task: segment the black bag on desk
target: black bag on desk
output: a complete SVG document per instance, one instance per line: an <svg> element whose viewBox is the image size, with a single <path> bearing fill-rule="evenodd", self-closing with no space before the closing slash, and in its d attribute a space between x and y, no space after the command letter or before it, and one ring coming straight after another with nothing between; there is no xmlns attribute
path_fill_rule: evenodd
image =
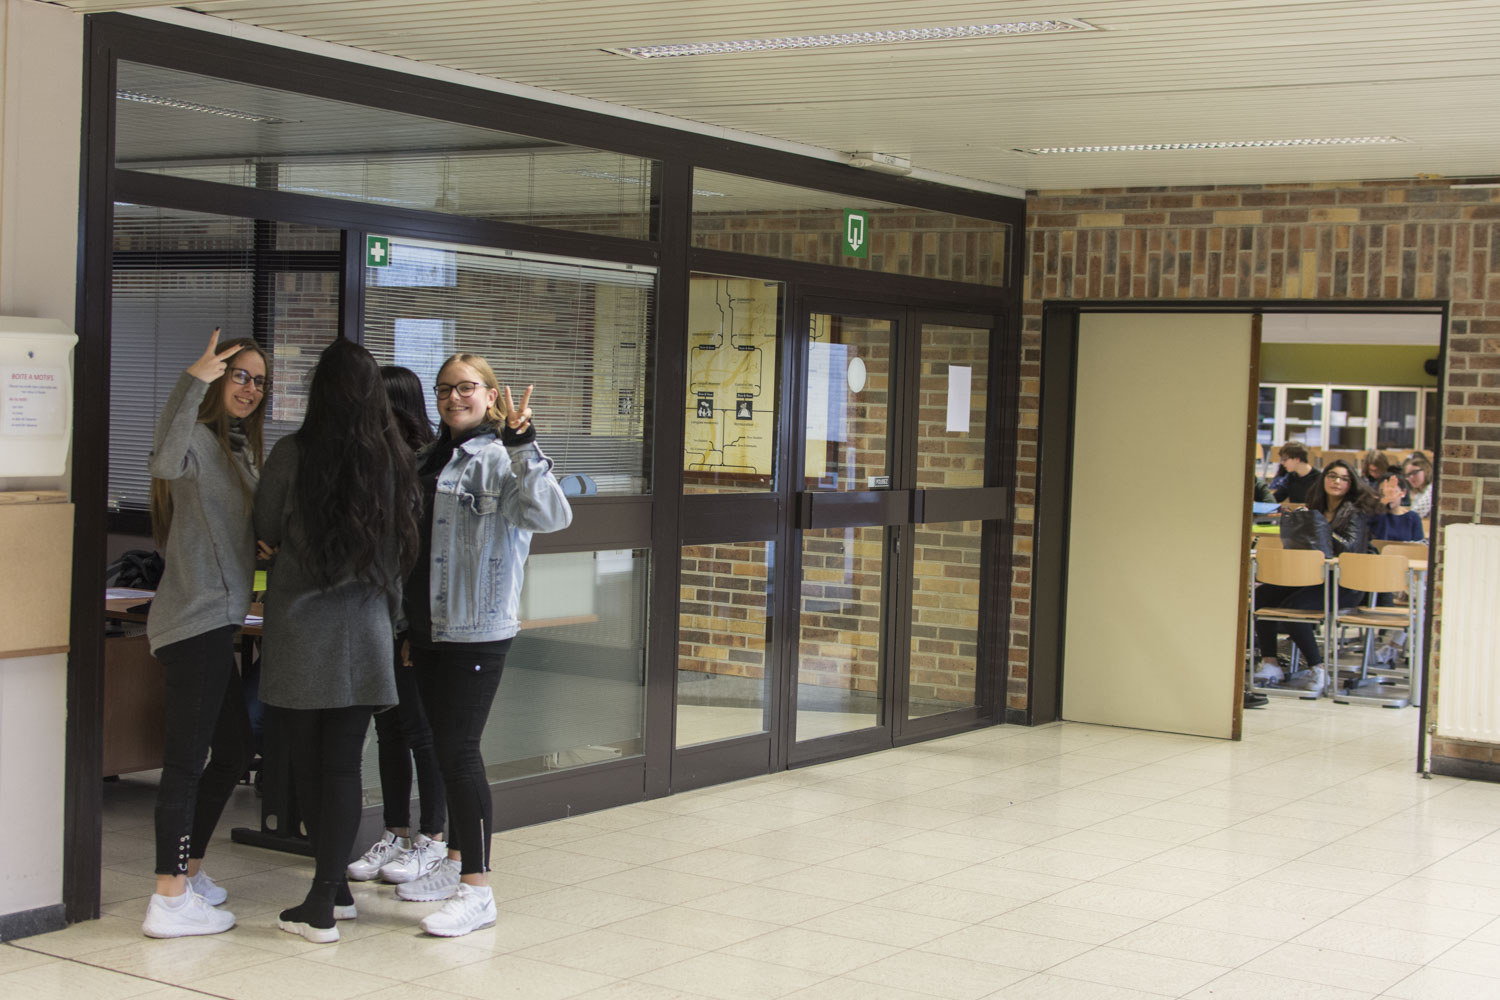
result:
<svg viewBox="0 0 1500 1000"><path fill-rule="evenodd" d="M106 584L114 587L147 590L157 590L164 571L164 559L158 552L151 550L128 550L107 567L105 576Z"/></svg>
<svg viewBox="0 0 1500 1000"><path fill-rule="evenodd" d="M1330 526L1321 512L1309 509L1284 511L1280 519L1280 535L1284 549L1319 550L1328 558L1333 558L1333 550Z"/></svg>

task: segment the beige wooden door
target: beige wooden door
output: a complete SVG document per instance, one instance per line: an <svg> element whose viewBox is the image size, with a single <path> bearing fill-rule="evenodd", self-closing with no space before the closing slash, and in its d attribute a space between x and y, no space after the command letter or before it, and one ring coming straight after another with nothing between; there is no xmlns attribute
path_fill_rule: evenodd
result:
<svg viewBox="0 0 1500 1000"><path fill-rule="evenodd" d="M1240 626L1244 600L1242 549L1246 535L1247 448L1252 380L1253 316L1246 314L1085 313L1079 319L1072 459L1062 713L1067 720L1227 738L1233 735L1243 667Z"/></svg>

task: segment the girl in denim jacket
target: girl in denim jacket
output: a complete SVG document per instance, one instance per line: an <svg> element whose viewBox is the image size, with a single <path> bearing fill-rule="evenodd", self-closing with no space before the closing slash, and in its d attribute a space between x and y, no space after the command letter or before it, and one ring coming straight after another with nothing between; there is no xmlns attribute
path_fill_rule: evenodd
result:
<svg viewBox="0 0 1500 1000"><path fill-rule="evenodd" d="M493 831L491 795L479 744L501 677L506 652L518 628L519 597L532 533L560 530L571 522L571 509L551 469L552 463L535 444L529 385L518 407L508 386L502 394L490 365L478 355L457 353L439 369L435 391L442 428L438 440L418 454L419 474L424 500L420 555L405 589L404 607L417 682L430 723L447 797L450 827L448 860L423 877L397 886L399 898L419 901L448 900L444 907L423 919L422 928L430 934L455 937L494 923L497 910L488 884L489 840Z"/></svg>

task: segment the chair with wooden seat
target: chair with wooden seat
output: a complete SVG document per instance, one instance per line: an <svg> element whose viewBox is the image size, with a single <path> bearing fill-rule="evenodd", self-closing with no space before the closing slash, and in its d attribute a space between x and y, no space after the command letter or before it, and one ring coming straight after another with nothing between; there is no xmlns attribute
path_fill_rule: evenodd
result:
<svg viewBox="0 0 1500 1000"><path fill-rule="evenodd" d="M1283 545L1282 540L1279 535L1263 534L1252 535L1255 541L1255 547L1256 551L1261 552L1273 549L1282 549Z"/></svg>
<svg viewBox="0 0 1500 1000"><path fill-rule="evenodd" d="M1342 697L1336 695L1335 700L1345 704L1351 699L1378 703L1387 707L1403 707L1410 702L1411 674L1409 666L1403 670L1382 671L1377 677L1370 673L1375 634L1381 630L1407 630L1408 636L1416 630L1414 603L1401 606L1375 607L1367 606L1340 612L1335 616L1334 627L1337 632L1350 627L1365 632L1359 674L1347 686ZM1336 586L1375 595L1404 593L1413 585L1409 556L1389 544L1381 554L1345 553L1339 556L1335 568ZM1360 692L1359 688L1373 683L1379 685L1373 696ZM1385 689L1404 687L1404 692Z"/></svg>
<svg viewBox="0 0 1500 1000"><path fill-rule="evenodd" d="M1254 579L1257 583L1288 587L1319 587L1323 593L1323 605L1320 609L1254 608L1254 588L1250 598L1254 620L1324 626L1325 660L1329 659L1326 649L1328 642L1328 621L1330 614L1326 586L1326 558L1320 550L1283 549L1280 537L1275 537L1273 545L1265 545L1273 536L1260 538L1252 557ZM1253 690L1262 693L1291 694L1302 697L1306 692L1289 689L1254 686ZM1297 671L1301 651L1293 643L1289 665L1293 674ZM1251 640L1252 680L1254 640L1253 636Z"/></svg>

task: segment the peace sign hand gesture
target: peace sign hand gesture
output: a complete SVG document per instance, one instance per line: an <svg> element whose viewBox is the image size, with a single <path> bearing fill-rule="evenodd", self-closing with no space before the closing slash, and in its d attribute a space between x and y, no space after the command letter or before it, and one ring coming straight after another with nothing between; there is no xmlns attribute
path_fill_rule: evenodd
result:
<svg viewBox="0 0 1500 1000"><path fill-rule="evenodd" d="M221 329L215 326L205 352L186 369L187 373L204 383L211 383L224 374L227 366L227 360L236 354L241 349L237 346L219 352L217 345Z"/></svg>
<svg viewBox="0 0 1500 1000"><path fill-rule="evenodd" d="M506 385L503 396L503 413L508 427L515 433L523 433L530 427L532 414L529 404L533 389L533 385L528 385L519 408L515 404L510 387Z"/></svg>

